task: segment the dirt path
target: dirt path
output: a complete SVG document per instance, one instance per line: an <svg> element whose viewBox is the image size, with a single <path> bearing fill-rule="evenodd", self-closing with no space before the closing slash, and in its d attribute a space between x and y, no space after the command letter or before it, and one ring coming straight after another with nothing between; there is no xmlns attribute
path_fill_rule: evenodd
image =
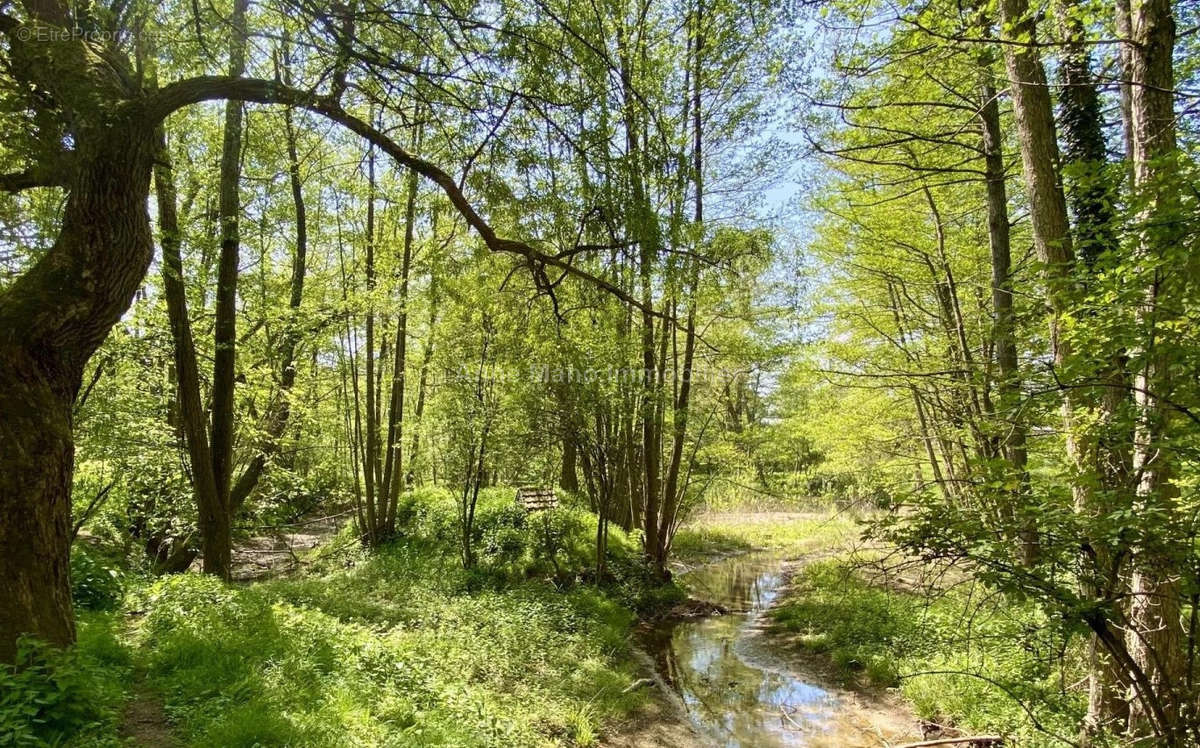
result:
<svg viewBox="0 0 1200 748"><path fill-rule="evenodd" d="M157 695L143 686L139 686L125 707L119 732L121 737L136 746L144 746L148 748L159 748L173 746L178 744L172 736L170 725L161 700Z"/></svg>
<svg viewBox="0 0 1200 748"><path fill-rule="evenodd" d="M610 734L605 734L599 742L605 748L660 748L667 746L682 748L690 746L709 746L709 742L701 738L683 714L656 689L656 695L641 708L628 720L613 727Z"/></svg>
<svg viewBox="0 0 1200 748"><path fill-rule="evenodd" d="M334 538L353 514L349 511L268 528L259 528L264 532L236 544L232 553L232 578L238 581L250 581L284 574L299 568L302 563L301 555ZM173 739L169 721L159 696L139 682L131 698L125 706L119 734L133 745L157 748L178 745L178 741Z"/></svg>

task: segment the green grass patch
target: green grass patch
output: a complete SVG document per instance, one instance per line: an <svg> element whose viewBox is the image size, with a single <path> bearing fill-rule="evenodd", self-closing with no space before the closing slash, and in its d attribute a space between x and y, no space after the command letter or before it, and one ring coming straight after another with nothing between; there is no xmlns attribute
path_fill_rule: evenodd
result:
<svg viewBox="0 0 1200 748"><path fill-rule="evenodd" d="M582 588L563 594L544 582L529 582L501 591L468 592L464 573L398 547L382 551L361 567L322 578L238 588L195 575L163 580L146 591L150 610L135 639L149 654L150 685L164 695L167 711L188 743L199 746L251 746L257 744L346 745L427 745L550 744L581 730L580 714L611 716L635 707L637 700L620 693L633 677L621 658L631 614L593 590Z"/></svg>
<svg viewBox="0 0 1200 748"><path fill-rule="evenodd" d="M700 563L721 556L756 550L785 550L796 555L823 550L844 548L858 537L860 528L856 516L846 512L827 511L811 513L779 512L761 514L742 512L711 512L699 515L679 529L674 538L672 549L673 556L684 563Z"/></svg>
<svg viewBox="0 0 1200 748"><path fill-rule="evenodd" d="M122 710L136 689L162 701L171 732L183 745L228 748L268 745L373 746L596 745L607 724L628 714L645 700L646 692L623 693L636 676L627 641L637 608L673 593L651 587L633 541L614 529L610 542L615 579L600 587L578 581L594 564L595 517L576 505L530 515L513 507L511 490L494 488L481 497L474 536L479 562L475 570L462 569L454 499L445 491L421 491L405 505L406 530L394 543L371 552L360 548L349 529L307 557L309 571L300 576L239 585L192 573L152 580L111 572L107 560L89 550L77 556L76 604L98 610L81 615L79 645L65 652L31 645L22 671L0 671L0 745L118 745Z"/></svg>
<svg viewBox="0 0 1200 748"><path fill-rule="evenodd" d="M1083 677L1077 641L1064 651L1062 633L1028 604L998 596L977 583L929 596L869 584L845 557L809 563L798 571L784 600L771 612L773 628L791 635L797 646L828 656L839 674L849 682L898 688L924 719L973 731L1020 736L1023 746L1055 743L1045 732L1035 728L1031 714L1047 731L1072 736L1085 705L1082 691L1067 687Z"/></svg>

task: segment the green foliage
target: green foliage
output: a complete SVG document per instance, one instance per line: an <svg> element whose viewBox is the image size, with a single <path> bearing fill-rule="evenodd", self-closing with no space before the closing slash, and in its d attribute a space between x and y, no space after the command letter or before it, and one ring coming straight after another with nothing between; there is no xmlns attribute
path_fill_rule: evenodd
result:
<svg viewBox="0 0 1200 748"><path fill-rule="evenodd" d="M652 618L657 614L667 611L688 598L686 590L672 582L662 583L653 567L639 557L626 557L617 559L610 563L609 569L615 580L613 591L624 604L644 618Z"/></svg>
<svg viewBox="0 0 1200 748"><path fill-rule="evenodd" d="M246 585L231 585L209 576L182 573L146 584L133 575L124 580L130 588L121 612L83 614L77 646L64 652L28 642L22 650L23 668L0 672L0 736L0 745L115 744L119 714L137 672L151 698L162 700L172 733L185 744L198 746L313 745L503 745L596 744L604 724L638 707L645 694L623 692L635 674L627 654L634 580L607 591L589 585L555 586L555 566L572 577L593 565L590 543L596 520L580 508L566 507L530 515L514 508L511 488L485 491L480 547L495 539L510 538L483 556L480 572L465 572L456 558L453 499L443 490L421 490L411 500L413 519L402 538L370 553L358 548L349 533L316 556L313 574ZM635 559L634 546L618 532L614 536L615 558ZM75 556L108 579L99 554L89 549ZM108 606L121 598L88 593Z"/></svg>
<svg viewBox="0 0 1200 748"><path fill-rule="evenodd" d="M836 562L815 562L803 568L794 580L788 601L773 612L774 621L784 629L798 634L798 642L810 650L829 653L835 665L846 673L864 671L872 683L882 686L898 685L898 653L909 653L920 640L922 627L920 602L916 597L902 595L858 581L852 569Z"/></svg>
<svg viewBox="0 0 1200 748"><path fill-rule="evenodd" d="M332 512L351 503L351 497L341 475L325 466L320 466L304 473L285 470L269 471L261 481L257 497L244 513L257 524L270 525L293 522L318 512Z"/></svg>
<svg viewBox="0 0 1200 748"><path fill-rule="evenodd" d="M78 623L79 644L74 648L61 650L28 638L20 640L17 665L0 667L0 745L22 746L115 744L114 735L123 694L122 680L128 673L129 655L112 634L113 619L102 616L84 616Z"/></svg>
<svg viewBox="0 0 1200 748"><path fill-rule="evenodd" d="M165 694L167 709L193 744L229 746L263 744L341 745L347 741L412 745L540 744L557 730L586 738L590 723L580 720L599 704L609 714L637 703L620 693L632 676L612 657L622 646L630 615L592 591L581 590L564 596L541 582L470 593L468 578L449 554L438 560L425 550L398 545L386 548L354 568L327 577L238 588L207 578L186 575L161 581L144 593L148 612L137 640L150 653L150 681Z"/></svg>
<svg viewBox="0 0 1200 748"><path fill-rule="evenodd" d="M788 633L799 647L828 656L844 679L886 687L898 686L922 718L979 732L1022 735L1033 746L1049 741L1043 731L1070 735L1085 706L1085 694L1063 690L1061 677L1082 677L1082 669L1076 664L1065 674L1059 669L1062 653L1052 627L1031 604L996 595L977 584L929 595L865 581L862 568L843 558L809 563L797 572L784 600L771 613L773 628ZM1042 729L1036 728L1030 717L1037 719Z"/></svg>
<svg viewBox="0 0 1200 748"><path fill-rule="evenodd" d="M90 610L109 610L118 606L124 593L125 581L125 574L120 565L110 557L84 544L76 544L72 549L70 561L72 597L75 607Z"/></svg>

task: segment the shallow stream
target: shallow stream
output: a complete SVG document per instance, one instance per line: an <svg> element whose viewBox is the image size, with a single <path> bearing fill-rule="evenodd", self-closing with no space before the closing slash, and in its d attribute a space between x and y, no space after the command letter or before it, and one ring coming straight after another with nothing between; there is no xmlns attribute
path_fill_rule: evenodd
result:
<svg viewBox="0 0 1200 748"><path fill-rule="evenodd" d="M861 705L845 703L845 695L825 689L795 669L795 663L777 650L764 630L766 612L784 586L783 559L775 555L753 554L724 560L691 570L679 579L694 597L724 606L730 613L694 620L664 622L646 633L642 644L654 660L656 672L663 684L677 695L697 731L717 745L733 748L768 748L780 746L879 745L863 732Z"/></svg>

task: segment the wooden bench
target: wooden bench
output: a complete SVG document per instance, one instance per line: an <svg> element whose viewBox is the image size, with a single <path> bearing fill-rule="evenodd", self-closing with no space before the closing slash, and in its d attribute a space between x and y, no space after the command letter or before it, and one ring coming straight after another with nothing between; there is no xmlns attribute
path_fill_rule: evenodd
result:
<svg viewBox="0 0 1200 748"><path fill-rule="evenodd" d="M528 512L550 509L558 506L558 499L553 488L531 487L518 487L516 494L516 503Z"/></svg>

